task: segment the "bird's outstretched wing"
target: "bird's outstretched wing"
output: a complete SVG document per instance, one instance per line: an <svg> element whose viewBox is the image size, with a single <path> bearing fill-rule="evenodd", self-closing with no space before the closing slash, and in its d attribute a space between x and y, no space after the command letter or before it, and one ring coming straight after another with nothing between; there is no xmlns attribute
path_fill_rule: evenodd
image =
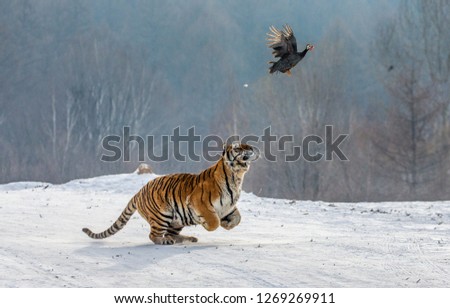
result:
<svg viewBox="0 0 450 308"><path fill-rule="evenodd" d="M293 32L292 28L288 25L284 25L283 29L279 30L272 26L269 28L272 33L267 33L268 46L274 49L272 53L275 57L279 57L281 58L288 54L297 53L297 46L296 39Z"/></svg>

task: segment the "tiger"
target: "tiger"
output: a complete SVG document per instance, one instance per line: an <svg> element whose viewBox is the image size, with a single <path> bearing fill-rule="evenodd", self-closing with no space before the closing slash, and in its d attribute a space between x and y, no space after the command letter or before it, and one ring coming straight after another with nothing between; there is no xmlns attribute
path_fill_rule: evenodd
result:
<svg viewBox="0 0 450 308"><path fill-rule="evenodd" d="M100 233L95 233L86 227L81 230L93 239L103 239L113 235L123 228L137 210L142 217L147 221L150 227L149 239L156 245L171 245L176 243L197 242L198 238L179 234L185 226L201 225L208 231L214 231L220 226L227 230L234 228L241 222L241 216L236 204L240 196L244 177L252 162L258 158L259 154L255 147L243 143L235 142L231 144L225 144L221 157L216 163L198 174L184 173L172 174L158 177L150 181L139 190L131 199L117 220L106 230Z"/></svg>

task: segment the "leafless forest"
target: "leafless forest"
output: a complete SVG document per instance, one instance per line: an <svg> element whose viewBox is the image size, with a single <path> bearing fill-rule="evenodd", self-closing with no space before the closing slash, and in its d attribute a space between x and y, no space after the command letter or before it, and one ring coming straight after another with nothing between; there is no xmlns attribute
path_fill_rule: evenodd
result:
<svg viewBox="0 0 450 308"><path fill-rule="evenodd" d="M102 139L108 135L121 135L124 126L129 126L134 135L158 137L171 134L178 125L183 133L193 126L201 136L216 134L224 138L234 134L262 135L268 125L276 135L293 135L298 145L307 134L324 135L325 125L333 125L335 133L350 134L341 147L350 160L284 162L286 152L277 152L278 162L257 161L245 179L245 190L262 196L335 201L428 200L450 199L450 183L450 1L349 1L205 1L13 0L0 0L0 183L27 180L61 183L73 179L113 173L132 172L138 165L137 149L133 147L132 162L100 162ZM286 22L294 29L300 47L312 42L316 48L292 71L293 76L269 75L267 70L271 52L264 42L270 24L280 27ZM196 172L207 166L208 162L181 162L172 160L156 163L147 160L156 173ZM161 149L161 143L154 142L155 153Z"/></svg>

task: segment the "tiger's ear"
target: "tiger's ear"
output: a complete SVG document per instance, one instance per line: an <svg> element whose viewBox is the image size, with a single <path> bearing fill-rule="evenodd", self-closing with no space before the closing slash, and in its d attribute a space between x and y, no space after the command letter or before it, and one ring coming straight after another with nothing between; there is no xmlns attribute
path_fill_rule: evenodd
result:
<svg viewBox="0 0 450 308"><path fill-rule="evenodd" d="M236 140L232 142L232 149L235 149L239 147L240 146L240 142L237 140Z"/></svg>
<svg viewBox="0 0 450 308"><path fill-rule="evenodd" d="M223 149L222 156L224 156L226 151L227 145L226 141L224 144L223 142Z"/></svg>

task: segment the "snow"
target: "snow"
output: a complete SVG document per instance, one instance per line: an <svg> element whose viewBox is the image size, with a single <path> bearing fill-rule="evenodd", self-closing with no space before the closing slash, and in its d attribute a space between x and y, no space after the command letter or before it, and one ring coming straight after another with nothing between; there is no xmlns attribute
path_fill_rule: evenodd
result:
<svg viewBox="0 0 450 308"><path fill-rule="evenodd" d="M0 185L0 232L2 237L0 249L0 287L448 287L450 283L450 202L333 203L262 198L244 192L238 204L242 217L241 225L229 231L222 229L210 233L199 226L184 228L183 234L197 236L200 242L170 246L157 246L148 240L149 227L137 212L121 232L104 240L92 240L80 231L85 226L96 232L103 231L118 217L130 198L154 175L121 174L73 181L62 185L33 182L23 182Z"/></svg>

